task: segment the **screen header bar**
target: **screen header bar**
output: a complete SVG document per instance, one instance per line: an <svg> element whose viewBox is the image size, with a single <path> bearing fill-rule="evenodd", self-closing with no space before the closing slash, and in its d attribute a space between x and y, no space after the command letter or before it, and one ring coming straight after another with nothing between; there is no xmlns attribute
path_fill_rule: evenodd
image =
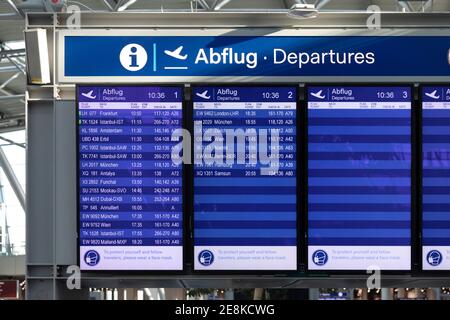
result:
<svg viewBox="0 0 450 320"><path fill-rule="evenodd" d="M364 102L411 102L412 98L412 91L410 87L388 87L382 86L378 87L362 86L312 86L308 88L308 102L333 102L337 103Z"/></svg>
<svg viewBox="0 0 450 320"><path fill-rule="evenodd" d="M203 87L195 87L193 90L193 98L194 102L218 102L222 103L231 102L229 103L238 102L296 102L297 96L297 87L256 87L247 86L245 87L209 86Z"/></svg>
<svg viewBox="0 0 450 320"><path fill-rule="evenodd" d="M425 102L446 102L450 103L450 86L425 86L427 87L422 87L422 101Z"/></svg>
<svg viewBox="0 0 450 320"><path fill-rule="evenodd" d="M140 87L140 86L135 87L127 86L79 86L77 92L78 102L182 102L183 98L182 93L182 87L144 86Z"/></svg>

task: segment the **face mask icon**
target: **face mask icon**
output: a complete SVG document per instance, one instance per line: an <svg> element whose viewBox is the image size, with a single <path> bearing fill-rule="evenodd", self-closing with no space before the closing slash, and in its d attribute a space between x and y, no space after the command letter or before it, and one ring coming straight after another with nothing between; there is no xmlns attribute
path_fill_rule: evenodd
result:
<svg viewBox="0 0 450 320"><path fill-rule="evenodd" d="M202 264L204 266L208 266L212 264L214 260L214 256L212 252L208 250L205 250L201 251L198 258L201 265Z"/></svg>
<svg viewBox="0 0 450 320"><path fill-rule="evenodd" d="M321 250L318 250L314 252L312 257L313 263L319 266L325 265L327 263L328 257L327 253L325 251Z"/></svg>
<svg viewBox="0 0 450 320"><path fill-rule="evenodd" d="M85 263L90 266L94 266L98 264L100 259L100 256L97 251L91 250L87 252L86 253L84 257Z"/></svg>
<svg viewBox="0 0 450 320"><path fill-rule="evenodd" d="M427 261L431 266L435 266L439 265L442 261L442 256L440 252L436 250L433 250L429 252L427 256Z"/></svg>
<svg viewBox="0 0 450 320"><path fill-rule="evenodd" d="M86 262L89 264L96 264L97 260L97 257L95 256L91 256L93 257L88 257L86 258Z"/></svg>

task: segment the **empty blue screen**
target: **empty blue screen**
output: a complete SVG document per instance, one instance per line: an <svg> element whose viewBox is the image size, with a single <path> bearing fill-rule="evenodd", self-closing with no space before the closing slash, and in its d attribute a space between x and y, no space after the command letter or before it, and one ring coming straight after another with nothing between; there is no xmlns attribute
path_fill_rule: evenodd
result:
<svg viewBox="0 0 450 320"><path fill-rule="evenodd" d="M308 87L308 261L309 269L363 270L372 265L376 265L383 269L410 269L411 174L411 89L407 87L369 87L323 86L325 87Z"/></svg>

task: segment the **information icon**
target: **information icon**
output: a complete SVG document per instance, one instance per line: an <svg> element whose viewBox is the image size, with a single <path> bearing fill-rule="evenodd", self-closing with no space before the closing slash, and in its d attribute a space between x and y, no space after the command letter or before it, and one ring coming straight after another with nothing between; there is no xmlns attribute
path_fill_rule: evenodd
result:
<svg viewBox="0 0 450 320"><path fill-rule="evenodd" d="M147 63L148 57L146 50L141 45L134 43L124 46L122 49L119 56L120 62L125 69L129 71L136 71L140 70L145 67L146 63Z"/></svg>

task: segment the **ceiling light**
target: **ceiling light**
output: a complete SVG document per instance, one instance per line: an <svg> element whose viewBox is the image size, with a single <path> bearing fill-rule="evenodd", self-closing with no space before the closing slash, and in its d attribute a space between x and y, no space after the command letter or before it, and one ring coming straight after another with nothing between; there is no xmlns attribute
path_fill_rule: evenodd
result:
<svg viewBox="0 0 450 320"><path fill-rule="evenodd" d="M318 11L315 6L314 4L295 4L289 9L288 14L288 16L292 18L299 19L305 19L316 18L318 15Z"/></svg>

